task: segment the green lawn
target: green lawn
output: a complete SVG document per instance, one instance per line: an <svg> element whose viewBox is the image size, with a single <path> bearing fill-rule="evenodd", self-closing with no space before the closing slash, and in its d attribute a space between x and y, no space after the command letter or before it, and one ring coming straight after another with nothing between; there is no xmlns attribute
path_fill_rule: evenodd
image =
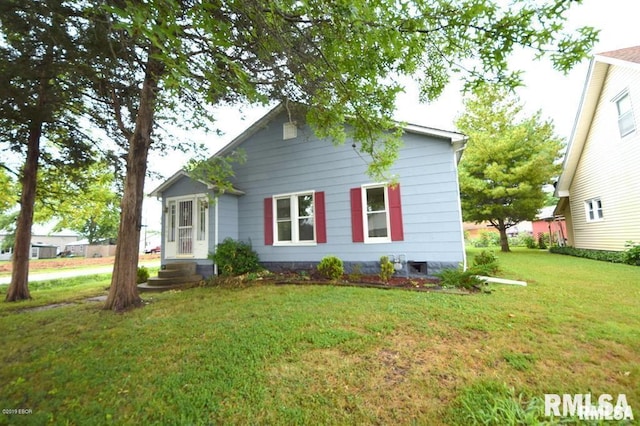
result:
<svg viewBox="0 0 640 426"><path fill-rule="evenodd" d="M146 296L147 306L121 315L101 310L102 304L82 300L90 295L105 294L108 277L78 287L78 294L72 295L73 286L32 290L33 302L0 305L0 404L3 409L24 408L33 414L0 416L0 424L276 424L470 424L494 417L497 424L518 420L534 424L543 419L541 402L545 393L581 393L625 395L637 419L640 415L640 268L550 254L544 251L518 250L508 254L497 253L504 277L529 281L528 287L494 286L492 294L461 295L327 286L258 285L243 289L201 288ZM23 308L74 299L72 304L48 310L26 312Z"/></svg>

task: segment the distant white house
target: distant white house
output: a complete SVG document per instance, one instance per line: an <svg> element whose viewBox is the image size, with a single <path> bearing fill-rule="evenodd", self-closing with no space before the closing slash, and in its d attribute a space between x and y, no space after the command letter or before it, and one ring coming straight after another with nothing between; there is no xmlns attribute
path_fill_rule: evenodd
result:
<svg viewBox="0 0 640 426"><path fill-rule="evenodd" d="M35 225L32 227L31 250L31 259L44 258L50 258L54 257L63 250L67 244L79 240L79 235L72 231L66 230L55 232L51 231L52 226L42 225ZM13 252L13 247L5 247L3 243L9 234L0 230L0 260L10 260Z"/></svg>

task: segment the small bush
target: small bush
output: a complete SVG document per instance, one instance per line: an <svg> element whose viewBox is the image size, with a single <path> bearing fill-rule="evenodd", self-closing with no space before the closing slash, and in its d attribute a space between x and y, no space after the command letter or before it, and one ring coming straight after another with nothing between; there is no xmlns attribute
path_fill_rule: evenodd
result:
<svg viewBox="0 0 640 426"><path fill-rule="evenodd" d="M536 249L537 247L535 239L531 236L528 235L522 238L525 246L530 249Z"/></svg>
<svg viewBox="0 0 640 426"><path fill-rule="evenodd" d="M344 273L344 268L342 260L335 256L325 256L320 262L317 268L319 273L324 277L333 281L340 279Z"/></svg>
<svg viewBox="0 0 640 426"><path fill-rule="evenodd" d="M145 283L147 282L149 277L149 273L148 269L144 266L140 266L137 270L137 284Z"/></svg>
<svg viewBox="0 0 640 426"><path fill-rule="evenodd" d="M631 265L640 266L640 244L632 242L633 241L628 241L625 245L625 247L630 247L623 253L623 259L625 263Z"/></svg>
<svg viewBox="0 0 640 426"><path fill-rule="evenodd" d="M492 246L500 246L500 237L499 233L488 231L484 231L480 233L479 238L471 241L474 247L484 248Z"/></svg>
<svg viewBox="0 0 640 426"><path fill-rule="evenodd" d="M208 256L218 267L219 273L224 276L237 276L252 272L257 272L261 270L258 254L252 248L250 244L240 241L234 240L230 238L226 238L222 243L218 244L216 251Z"/></svg>
<svg viewBox="0 0 640 426"><path fill-rule="evenodd" d="M479 275L489 275L494 274L499 271L498 260L494 253L486 250L484 250L475 256L473 260L473 272Z"/></svg>
<svg viewBox="0 0 640 426"><path fill-rule="evenodd" d="M391 278L395 271L393 263L389 260L388 256L382 256L380 259L380 271L379 276L382 281L386 283Z"/></svg>
<svg viewBox="0 0 640 426"><path fill-rule="evenodd" d="M483 281L476 277L477 271L470 269L463 271L461 267L457 269L445 269L435 275L440 279L440 285L446 287L450 287L468 289L480 289L485 283Z"/></svg>
<svg viewBox="0 0 640 426"><path fill-rule="evenodd" d="M554 246L549 249L551 253L568 255L590 259L615 263L625 263L625 252L620 252L599 250L581 249L568 246Z"/></svg>
<svg viewBox="0 0 640 426"><path fill-rule="evenodd" d="M547 234L541 233L539 233L538 236L538 245L539 249L547 249L548 245L549 238Z"/></svg>
<svg viewBox="0 0 640 426"><path fill-rule="evenodd" d="M521 247L536 248L534 247L528 247L531 245L535 246L535 242L531 235L524 233L520 233L517 235L508 237L508 242L510 247Z"/></svg>

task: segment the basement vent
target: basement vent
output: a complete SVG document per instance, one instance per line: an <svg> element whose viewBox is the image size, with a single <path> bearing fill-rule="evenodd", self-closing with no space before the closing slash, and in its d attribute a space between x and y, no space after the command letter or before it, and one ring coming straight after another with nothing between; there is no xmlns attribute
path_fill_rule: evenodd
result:
<svg viewBox="0 0 640 426"><path fill-rule="evenodd" d="M408 264L409 269L409 273L415 275L427 275L427 262L419 261L409 261Z"/></svg>
<svg viewBox="0 0 640 426"><path fill-rule="evenodd" d="M297 127L295 122L287 122L283 124L283 140L285 140L292 139L297 137Z"/></svg>

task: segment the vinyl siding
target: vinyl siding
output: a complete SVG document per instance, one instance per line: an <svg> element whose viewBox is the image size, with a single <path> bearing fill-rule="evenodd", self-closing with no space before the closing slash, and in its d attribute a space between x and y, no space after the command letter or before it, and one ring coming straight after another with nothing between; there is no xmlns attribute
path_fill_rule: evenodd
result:
<svg viewBox="0 0 640 426"><path fill-rule="evenodd" d="M573 237L569 243L579 248L610 250L623 250L627 240L640 241L640 139L640 71L618 66L611 66L608 72L575 175L570 187L570 203L571 215L566 222L572 231ZM622 138L618 129L617 112L614 98L624 90L628 90L634 111L636 131ZM588 223L585 212L585 201L594 198L601 198L604 220Z"/></svg>
<svg viewBox="0 0 640 426"><path fill-rule="evenodd" d="M238 197L234 195L222 194L218 200L219 205L218 210L219 222L220 224L218 228L219 232L219 240L220 244L226 238L238 239ZM214 252L213 247L215 235L212 234L209 239L211 246L211 252ZM214 219L213 212L210 212L210 223L214 224ZM211 227L213 230L213 225Z"/></svg>
<svg viewBox="0 0 640 426"><path fill-rule="evenodd" d="M337 147L326 141L317 139L308 128L298 129L298 138L282 141L282 126L285 118L280 116L240 145L247 155L247 162L236 166L234 186L246 193L238 199L239 239L250 240L263 262L291 262L298 261L317 262L327 255L337 255L345 261L359 262L378 261L380 256L390 254L405 254L409 260L456 264L463 261L462 239L454 154L450 141L409 133L405 134L404 145L391 173L398 175L401 188L404 234L404 240L390 243L368 244L352 243L350 189L365 184L374 183L366 174L366 154L358 155L349 142ZM301 247L268 246L264 244L264 198L302 191L325 191L325 201L327 243Z"/></svg>

